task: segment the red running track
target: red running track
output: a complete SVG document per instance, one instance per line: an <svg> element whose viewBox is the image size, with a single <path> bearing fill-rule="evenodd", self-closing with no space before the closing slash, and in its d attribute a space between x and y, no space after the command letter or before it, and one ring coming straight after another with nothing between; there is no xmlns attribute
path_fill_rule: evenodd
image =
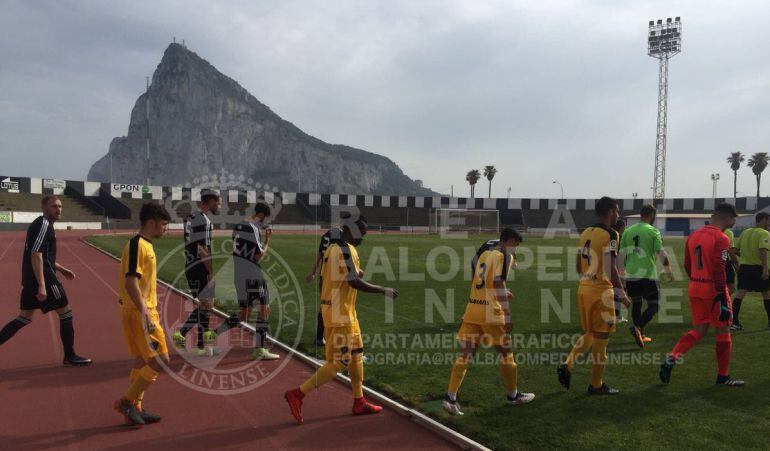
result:
<svg viewBox="0 0 770 451"><path fill-rule="evenodd" d="M76 272L77 280L63 282L74 313L77 352L94 360L91 367L63 368L57 314L43 315L36 313L32 323L23 329L0 349L0 449L14 450L51 449L129 449L133 450L174 449L308 449L312 448L367 449L386 447L390 449L449 449L453 445L388 408L378 415L355 417L350 414L351 402L350 388L338 382L329 383L307 397L304 406L305 424L296 425L283 399L283 392L298 385L312 373L312 369L295 359L289 362L277 376L254 390L227 396L200 393L165 374L147 391L144 404L147 409L163 415L162 423L135 428L124 425L122 418L112 408L112 403L126 390L132 359L126 351L121 329L115 291L118 263L79 241L85 233L59 231L58 236L58 262ZM3 232L0 249L0 327L17 315L21 261L24 234L20 232ZM217 368L235 367L248 361L248 349L232 349ZM184 362L180 356L172 352L172 368L179 369ZM184 303L177 295L171 294L168 302ZM268 370L277 368L278 362L263 362ZM165 299L165 289L159 285L159 299Z"/></svg>

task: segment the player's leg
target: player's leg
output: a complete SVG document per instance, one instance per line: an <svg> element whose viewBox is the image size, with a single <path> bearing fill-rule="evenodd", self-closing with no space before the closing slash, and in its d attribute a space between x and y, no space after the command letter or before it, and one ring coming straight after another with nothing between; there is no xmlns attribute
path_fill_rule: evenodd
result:
<svg viewBox="0 0 770 451"><path fill-rule="evenodd" d="M641 333L642 339L645 344L652 341L644 332L645 327L651 322L659 310L660 292L659 284L657 280L648 280L645 290L644 298L647 304L647 307L640 317L640 321L637 325Z"/></svg>
<svg viewBox="0 0 770 451"><path fill-rule="evenodd" d="M576 361L592 348L594 338L590 330L589 307L587 304L587 291L583 288L578 288L578 307L583 334L575 343L571 349L564 363L557 367L557 378L559 382L564 388L569 389L571 384L571 375Z"/></svg>
<svg viewBox="0 0 770 451"><path fill-rule="evenodd" d="M177 348L181 350L185 350L185 338L189 331L196 327L197 327L200 317L200 304L197 304L191 312L181 328L173 334L173 340ZM202 289L202 285L200 285L201 279L197 273L187 270L185 274L191 295L195 299L197 299Z"/></svg>
<svg viewBox="0 0 770 451"><path fill-rule="evenodd" d="M716 384L726 386L745 386L745 381L732 378L729 373L729 368L732 344L729 329L726 325L720 325L720 327L715 327L716 336L715 353L718 368L717 375Z"/></svg>
<svg viewBox="0 0 770 451"><path fill-rule="evenodd" d="M255 345L252 356L256 360L275 360L281 357L279 355L271 352L267 348L267 336L269 332L269 323L268 321L270 310L269 304L263 304L261 300L257 310L257 317L255 325Z"/></svg>
<svg viewBox="0 0 770 451"><path fill-rule="evenodd" d="M446 396L442 404L443 409L448 413L452 415L464 415L457 400L457 394L465 376L468 364L473 357L478 347L478 341L472 341L470 328L474 326L463 323L458 334L458 341L461 347L461 353L456 359L451 370Z"/></svg>
<svg viewBox="0 0 770 451"><path fill-rule="evenodd" d="M299 387L285 392L284 396L290 408L291 414L299 423L303 422L301 408L304 397L310 392L334 379L337 373L343 370L346 366L342 361L345 355L351 351L347 345L347 340L348 334L345 328L326 328L327 339L326 348L326 363L316 370L316 372Z"/></svg>
<svg viewBox="0 0 770 451"><path fill-rule="evenodd" d="M770 328L770 291L766 290L762 292L764 309L765 309L768 321L768 328Z"/></svg>
<svg viewBox="0 0 770 451"><path fill-rule="evenodd" d="M64 365L71 365L75 366L82 365L88 365L92 363L91 359L85 358L77 355L74 349L74 336L75 334L73 322L73 314L71 309L65 302L64 306L55 309L60 319L60 337L64 351Z"/></svg>
<svg viewBox="0 0 770 451"><path fill-rule="evenodd" d="M589 310L591 319L590 322L590 330L593 336L590 359L591 365L591 382L588 388L588 393L596 395L613 395L619 393L618 389L610 388L603 380L607 358L606 352L610 333L615 332L615 326L614 309L612 305L612 300L614 295L614 291L611 287L600 294L600 299L594 301Z"/></svg>
<svg viewBox="0 0 770 451"><path fill-rule="evenodd" d="M256 305L258 305L257 310L257 317L255 325L255 346L252 357L256 360L275 360L279 358L279 355L268 351L267 346L267 337L269 330L269 323L268 321L270 312L268 287L266 281L259 280L255 294Z"/></svg>
<svg viewBox="0 0 770 451"><path fill-rule="evenodd" d="M348 365L348 373L351 383L353 399L352 413L356 415L373 414L378 413L382 411L382 407L372 403L366 399L363 393L364 367L363 369L363 343L360 331L353 330L348 336L347 343L351 350Z"/></svg>
<svg viewBox="0 0 770 451"><path fill-rule="evenodd" d="M519 405L531 402L535 397L534 393L519 392L517 382L517 366L511 349L510 336L505 334L509 338L503 340L501 344L496 346L499 356L499 366L501 375L505 384L507 395L507 402L513 405Z"/></svg>
<svg viewBox="0 0 770 451"><path fill-rule="evenodd" d="M738 331L742 330L743 328L739 318L742 302L745 296L753 283L754 273L755 273L750 265L741 265L738 270L737 278L738 282L738 289L736 290L732 299L733 311L733 322L731 326L731 330Z"/></svg>
<svg viewBox="0 0 770 451"><path fill-rule="evenodd" d="M691 314L693 327L680 338L661 365L659 373L659 377L664 384L669 384L673 368L676 362L680 359L696 344L700 341L707 332L711 319L711 308L713 301L709 299L690 298Z"/></svg>
<svg viewBox="0 0 770 451"><path fill-rule="evenodd" d="M642 287L644 286L644 279L639 279L637 280L629 280L626 284L628 295L632 303L632 323L629 328L629 330L635 342L638 347L644 347L644 343L641 326L643 315L642 311L644 299Z"/></svg>
<svg viewBox="0 0 770 451"><path fill-rule="evenodd" d="M149 333L143 315L135 309L121 309L121 322L129 353L137 357L130 373L130 384L121 398L114 403L114 408L123 415L128 424L141 425L159 420L154 414L142 415L143 409L141 405L146 389L156 380L163 367L162 363L168 365L169 360L165 334L160 324L157 312L148 312L149 318L155 326L154 332Z"/></svg>
<svg viewBox="0 0 770 451"><path fill-rule="evenodd" d="M18 316L6 324L0 331L0 345L2 345L16 334L20 330L31 323L35 310L31 310L20 309Z"/></svg>

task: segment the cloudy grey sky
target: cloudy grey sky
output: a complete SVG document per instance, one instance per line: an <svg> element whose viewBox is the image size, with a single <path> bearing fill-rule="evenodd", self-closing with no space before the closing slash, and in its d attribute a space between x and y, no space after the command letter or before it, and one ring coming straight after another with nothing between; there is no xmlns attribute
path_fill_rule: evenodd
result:
<svg viewBox="0 0 770 451"><path fill-rule="evenodd" d="M493 183L493 195L504 197L509 186L513 197L556 197L560 193L553 179L562 181L567 197L649 195L652 181L656 114L657 62L646 55L647 22L651 19L683 16L683 53L671 60L667 196L708 196L711 192L710 172L721 172L719 195L730 195L733 176L724 160L730 151L770 151L770 26L770 2L762 1L498 1L401 0L303 1L28 1L0 0L0 174L83 179L92 162L106 153L111 138L126 134L131 108L173 36L233 78L273 110L308 133L329 142L355 146L390 157L410 176L439 191L468 195L465 171L493 163L500 171ZM748 167L739 172L738 190L751 196L756 183ZM769 175L763 194L770 192Z"/></svg>

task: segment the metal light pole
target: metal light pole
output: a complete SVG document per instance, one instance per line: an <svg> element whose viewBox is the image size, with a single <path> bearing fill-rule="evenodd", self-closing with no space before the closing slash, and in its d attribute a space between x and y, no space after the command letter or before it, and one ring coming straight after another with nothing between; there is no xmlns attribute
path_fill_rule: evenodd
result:
<svg viewBox="0 0 770 451"><path fill-rule="evenodd" d="M562 184L558 181L555 180L551 183L553 184L557 184L560 186L561 194L561 199L564 199L564 189Z"/></svg>
<svg viewBox="0 0 770 451"><path fill-rule="evenodd" d="M649 21L648 46L648 55L659 60L659 78L656 145L653 194L653 199L663 199L665 195L665 171L666 149L667 119L668 69L668 63L670 58L681 52L681 39L682 25L679 16L673 22L671 18L667 18L665 23L660 19L656 21Z"/></svg>
<svg viewBox="0 0 770 451"><path fill-rule="evenodd" d="M720 178L720 173L715 173L717 174L711 174L710 178L711 178L713 184L712 197L712 198L716 198L717 196L717 183Z"/></svg>

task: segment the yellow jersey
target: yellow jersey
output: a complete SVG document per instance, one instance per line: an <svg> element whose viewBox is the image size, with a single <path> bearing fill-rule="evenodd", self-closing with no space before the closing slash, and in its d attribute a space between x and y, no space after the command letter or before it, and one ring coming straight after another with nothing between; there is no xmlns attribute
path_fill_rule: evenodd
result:
<svg viewBox="0 0 770 451"><path fill-rule="evenodd" d="M477 261L474 269L470 295L463 318L463 322L482 325L501 325L505 324L504 314L496 295L494 285L495 281L506 281L512 261L511 256L499 247L495 247L482 252Z"/></svg>
<svg viewBox="0 0 770 451"><path fill-rule="evenodd" d="M156 309L158 303L156 289L156 259L152 242L137 234L127 242L123 250L118 278L119 301L122 307L136 309L135 305L125 288L126 276L137 276L140 292L147 309Z"/></svg>
<svg viewBox="0 0 770 451"><path fill-rule="evenodd" d="M356 248L341 240L332 242L324 253L322 270L321 305L322 316L325 327L335 327L358 326L356 308L357 290L350 286L349 280L357 276L360 267L359 258Z"/></svg>
<svg viewBox="0 0 770 451"><path fill-rule="evenodd" d="M579 285L600 288L612 288L611 273L611 258L616 256L618 240L617 232L603 224L596 224L581 232L578 249L580 258L581 275Z"/></svg>

